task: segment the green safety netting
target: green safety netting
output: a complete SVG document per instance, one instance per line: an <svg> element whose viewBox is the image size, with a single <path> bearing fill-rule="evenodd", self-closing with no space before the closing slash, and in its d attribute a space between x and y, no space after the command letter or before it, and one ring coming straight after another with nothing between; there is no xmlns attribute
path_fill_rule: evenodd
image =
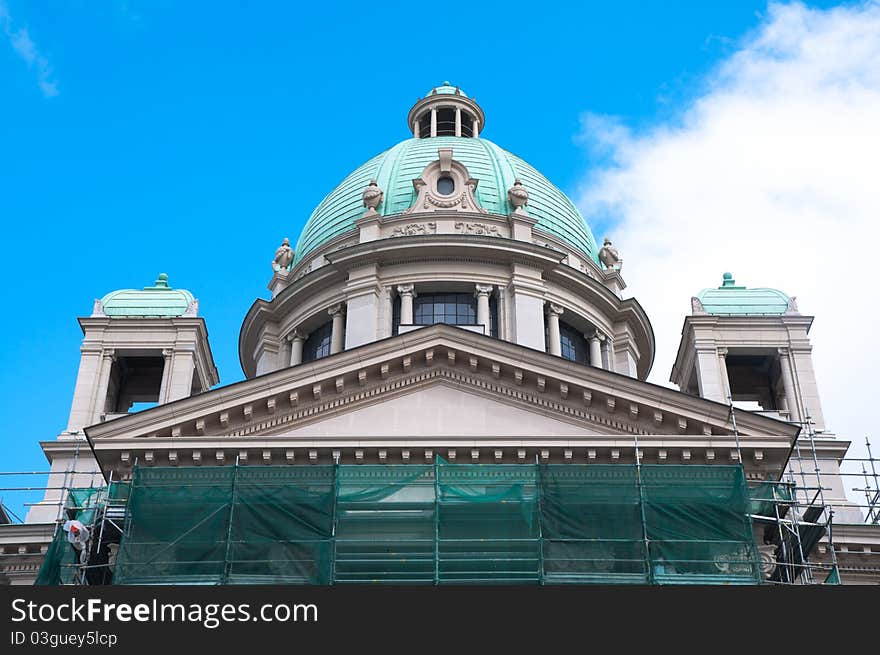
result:
<svg viewBox="0 0 880 655"><path fill-rule="evenodd" d="M435 465L313 465L272 467L136 468L133 479L128 515L113 582L128 584L170 583L207 584L290 583L550 583L755 584L762 580L749 517L750 499L741 466L451 464L438 459Z"/></svg>
<svg viewBox="0 0 880 655"><path fill-rule="evenodd" d="M114 575L114 582L139 584L185 582L192 584L325 583L330 581L330 539L335 501L335 474L333 466L237 467L226 468L137 469L134 476L127 520Z"/></svg>
<svg viewBox="0 0 880 655"><path fill-rule="evenodd" d="M780 516L784 516L792 500L792 485L784 482L768 481L762 481L749 484L750 500L749 505L749 513L753 515L774 518L777 508Z"/></svg>
<svg viewBox="0 0 880 655"><path fill-rule="evenodd" d="M68 542L66 534L60 524L56 529L53 539L47 550L43 561L34 582L35 585L55 585L72 584L75 578L78 555L72 545Z"/></svg>
<svg viewBox="0 0 880 655"><path fill-rule="evenodd" d="M107 486L70 489L65 500L62 520L75 519L90 527L99 511L109 502L126 503L130 484L123 482L114 482ZM35 581L34 585L56 585L73 583L78 569L78 553L68 541L62 523L57 526L53 539L48 548Z"/></svg>

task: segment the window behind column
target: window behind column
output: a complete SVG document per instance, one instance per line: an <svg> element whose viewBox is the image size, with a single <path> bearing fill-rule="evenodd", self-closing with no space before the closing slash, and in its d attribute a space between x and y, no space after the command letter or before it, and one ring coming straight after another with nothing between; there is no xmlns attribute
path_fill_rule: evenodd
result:
<svg viewBox="0 0 880 655"><path fill-rule="evenodd" d="M570 360L585 364L589 362L589 354L587 342L582 332L566 323L560 320L561 356ZM545 337L547 352L549 352L549 334L545 326Z"/></svg>
<svg viewBox="0 0 880 655"><path fill-rule="evenodd" d="M477 300L472 293L420 293L413 299L413 325L432 325L438 323L453 325L477 325ZM490 319L489 332L492 337L498 337L497 301L493 295L489 300L489 309ZM394 302L392 319L393 327L393 334L398 334L398 328L400 324L400 298L396 297Z"/></svg>
<svg viewBox="0 0 880 655"><path fill-rule="evenodd" d="M313 330L303 344L303 362L312 361L330 355L330 349L332 329L332 320Z"/></svg>

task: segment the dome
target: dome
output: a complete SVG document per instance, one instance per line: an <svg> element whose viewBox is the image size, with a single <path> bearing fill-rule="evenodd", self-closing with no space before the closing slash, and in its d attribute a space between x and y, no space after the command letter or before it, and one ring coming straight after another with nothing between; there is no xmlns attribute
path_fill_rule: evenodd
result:
<svg viewBox="0 0 880 655"><path fill-rule="evenodd" d="M452 85L449 81L444 81L440 86L432 88L428 93L427 96L442 94L459 95L467 98L467 95L457 87Z"/></svg>
<svg viewBox="0 0 880 655"><path fill-rule="evenodd" d="M327 241L354 228L354 221L364 214L362 191L373 178L386 195L378 210L382 216L398 214L411 206L416 197L413 182L428 164L437 159L439 148L452 148L454 159L462 163L478 182L476 197L481 206L490 213L506 215L512 211L507 199L507 191L518 177L529 192L528 214L537 220L537 228L553 235L597 262L597 249L595 239L580 213L568 197L532 166L486 139L448 136L439 136L428 139L407 139L364 163L344 179L316 208L303 229L296 247L295 263Z"/></svg>
<svg viewBox="0 0 880 655"><path fill-rule="evenodd" d="M111 317L156 317L160 318L179 317L185 314L195 299L189 291L182 289L173 289L168 284L168 275L161 272L152 287L146 287L140 290L130 289L117 290L109 293L101 299L104 314Z"/></svg>
<svg viewBox="0 0 880 655"><path fill-rule="evenodd" d="M743 286L737 286L731 273L724 273L722 287L704 289L696 296L702 305L704 311L709 314L736 315L781 315L786 313L789 307L789 296L781 291L770 288L747 288Z"/></svg>

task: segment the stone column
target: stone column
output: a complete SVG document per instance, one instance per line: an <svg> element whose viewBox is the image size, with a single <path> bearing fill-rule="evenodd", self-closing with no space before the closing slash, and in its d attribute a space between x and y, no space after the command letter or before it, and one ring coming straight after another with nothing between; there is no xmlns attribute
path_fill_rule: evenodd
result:
<svg viewBox="0 0 880 655"><path fill-rule="evenodd" d="M415 118L413 126L413 130L414 138L417 138L416 139L420 138L420 118Z"/></svg>
<svg viewBox="0 0 880 655"><path fill-rule="evenodd" d="M461 137L462 135L461 111L460 107L455 107L455 137Z"/></svg>
<svg viewBox="0 0 880 655"><path fill-rule="evenodd" d="M511 281L507 288L509 300L508 314L511 322L508 328L510 337L518 344L541 352L547 352L545 318L545 307L546 287L540 270L515 262L511 266Z"/></svg>
<svg viewBox="0 0 880 655"><path fill-rule="evenodd" d="M475 295L477 299L477 315L476 320L477 324L484 326L484 334L488 336L490 333L490 317L489 298L494 288L492 285L483 285L477 284L475 288Z"/></svg>
<svg viewBox="0 0 880 655"><path fill-rule="evenodd" d="M413 283L406 285L400 285L396 288L401 300L400 319L400 325L411 325L413 322L413 300L415 296L414 287Z"/></svg>
<svg viewBox="0 0 880 655"><path fill-rule="evenodd" d="M475 117L474 116L473 129L473 137L476 138L479 136L480 126L479 119Z"/></svg>
<svg viewBox="0 0 880 655"><path fill-rule="evenodd" d="M786 404L789 412L789 420L795 422L799 422L801 418L798 410L793 379L789 357L789 350L786 348L779 348L778 350L782 381L786 400Z"/></svg>
<svg viewBox="0 0 880 655"><path fill-rule="evenodd" d="M431 108L430 125L430 137L437 137L437 112L436 108Z"/></svg>
<svg viewBox="0 0 880 655"><path fill-rule="evenodd" d="M614 353L613 344L609 335L601 343L603 368L610 371L615 371L616 369L614 361Z"/></svg>
<svg viewBox="0 0 880 655"><path fill-rule="evenodd" d="M722 381L722 391L725 403L732 402L732 392L730 385L726 361L726 357L728 352L727 348L718 348L719 367Z"/></svg>
<svg viewBox="0 0 880 655"><path fill-rule="evenodd" d="M102 353L101 367L97 385L95 399L93 405L93 412L91 424L100 422L102 414L106 413L106 405L111 371L112 365L116 358L115 349L105 349Z"/></svg>
<svg viewBox="0 0 880 655"><path fill-rule="evenodd" d="M163 372L160 385L159 398L158 403L161 404L167 401L167 393L172 367L173 349L167 348L162 350L163 359L164 361L163 368Z"/></svg>
<svg viewBox="0 0 880 655"><path fill-rule="evenodd" d="M103 361L102 352L99 348L87 350L83 348L72 402L67 431L72 433L80 430L85 426L90 425L93 413L94 399Z"/></svg>
<svg viewBox="0 0 880 655"><path fill-rule="evenodd" d="M382 332L379 336L380 339L392 336L393 332L393 308L392 291L391 287L384 287L382 297L382 307L383 313Z"/></svg>
<svg viewBox="0 0 880 655"><path fill-rule="evenodd" d="M344 315L343 304L339 303L329 308L328 313L332 318L332 327L331 336L330 355L343 351L344 337Z"/></svg>
<svg viewBox="0 0 880 655"><path fill-rule="evenodd" d="M306 337L295 328L287 337L291 344L290 359L289 363L291 367L302 363L303 353L303 345Z"/></svg>
<svg viewBox="0 0 880 655"><path fill-rule="evenodd" d="M172 358L172 372L167 385L167 396L168 402L188 397L191 395L193 378L195 374L195 353L193 350L177 348Z"/></svg>
<svg viewBox="0 0 880 655"><path fill-rule="evenodd" d="M548 303L546 311L548 331L549 351L551 355L561 356L562 352L561 347L561 336L559 318L564 311L562 307L552 303Z"/></svg>
<svg viewBox="0 0 880 655"><path fill-rule="evenodd" d="M590 355L590 364L595 367L599 368L603 368L602 357L601 343L605 338L603 334L597 329L588 336Z"/></svg>

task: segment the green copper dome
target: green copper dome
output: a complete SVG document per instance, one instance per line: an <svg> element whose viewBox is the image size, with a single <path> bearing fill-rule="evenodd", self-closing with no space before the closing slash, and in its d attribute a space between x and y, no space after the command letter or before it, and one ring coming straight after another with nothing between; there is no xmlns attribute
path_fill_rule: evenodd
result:
<svg viewBox="0 0 880 655"><path fill-rule="evenodd" d="M384 192L384 200L377 210L384 216L399 214L412 205L416 197L413 182L430 162L437 161L439 148L452 148L454 159L464 165L472 177L478 180L476 196L481 207L494 214L506 215L512 212L507 200L507 191L518 177L529 192L528 214L537 220L537 228L549 233L597 261L597 246L592 233L577 209L568 197L532 166L486 139L448 136L439 136L432 138L406 140L367 161L344 179L316 208L303 229L296 247L295 263L327 241L355 227L354 221L364 214L362 192L373 178Z"/></svg>
<svg viewBox="0 0 880 655"><path fill-rule="evenodd" d="M428 93L427 96L438 94L455 94L460 95L466 98L469 97L457 87L453 85L448 81L444 81L440 86L432 88Z"/></svg>
<svg viewBox="0 0 880 655"><path fill-rule="evenodd" d="M194 300L194 296L189 291L182 289L174 289L169 286L167 274L161 273L152 287L146 287L140 290L126 289L110 292L101 299L104 314L111 317L150 317L165 318L182 316Z"/></svg>
<svg viewBox="0 0 880 655"><path fill-rule="evenodd" d="M781 291L770 288L747 288L743 286L737 286L731 273L724 273L722 286L717 288L704 289L696 296L708 314L736 315L780 315L785 314L789 306L789 296Z"/></svg>

